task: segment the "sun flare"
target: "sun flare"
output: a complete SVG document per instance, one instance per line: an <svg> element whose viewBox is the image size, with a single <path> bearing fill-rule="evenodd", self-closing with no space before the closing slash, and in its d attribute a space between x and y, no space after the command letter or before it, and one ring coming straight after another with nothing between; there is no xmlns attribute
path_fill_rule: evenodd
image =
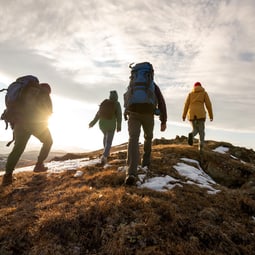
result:
<svg viewBox="0 0 255 255"><path fill-rule="evenodd" d="M76 101L68 100L64 100L61 98L53 98L53 113L49 120L49 127L51 131L54 143L53 142L53 146L64 149L69 148L83 148L87 150L91 149L100 148L101 144L101 137L97 128L89 129L88 125L94 116L96 110L90 105L84 104ZM82 115L85 118L81 118Z"/></svg>

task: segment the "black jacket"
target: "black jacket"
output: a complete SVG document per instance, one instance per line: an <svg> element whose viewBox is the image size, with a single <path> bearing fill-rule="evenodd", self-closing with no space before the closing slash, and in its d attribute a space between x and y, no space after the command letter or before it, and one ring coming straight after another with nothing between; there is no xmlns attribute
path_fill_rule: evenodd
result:
<svg viewBox="0 0 255 255"><path fill-rule="evenodd" d="M157 84L155 84L155 94L157 98L157 106L160 111L160 117L159 117L162 124L166 124L167 120L167 113L166 104L163 96ZM146 103L141 103L143 104L138 103L140 104L134 104L130 105L127 111L140 113L143 114L154 114L155 109L154 105Z"/></svg>

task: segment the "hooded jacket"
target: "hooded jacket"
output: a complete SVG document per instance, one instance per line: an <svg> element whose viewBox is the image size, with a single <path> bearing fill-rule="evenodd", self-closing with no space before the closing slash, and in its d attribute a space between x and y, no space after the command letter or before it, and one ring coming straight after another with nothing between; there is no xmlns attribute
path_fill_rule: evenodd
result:
<svg viewBox="0 0 255 255"><path fill-rule="evenodd" d="M114 90L115 91L110 91L110 94L109 99L115 102L115 113L112 119L106 119L100 118L99 114L99 110L96 114L93 120L89 124L91 127L95 125L99 119L99 126L102 132L113 131L117 128L118 131L122 130L121 129L122 115L121 106L119 102L118 101L118 95L116 91Z"/></svg>
<svg viewBox="0 0 255 255"><path fill-rule="evenodd" d="M195 86L192 90L188 95L185 102L182 116L184 120L185 119L188 112L188 119L191 121L197 119L206 119L206 111L204 105L205 105L209 115L209 117L212 121L213 117L212 105L208 95L204 88L201 86Z"/></svg>

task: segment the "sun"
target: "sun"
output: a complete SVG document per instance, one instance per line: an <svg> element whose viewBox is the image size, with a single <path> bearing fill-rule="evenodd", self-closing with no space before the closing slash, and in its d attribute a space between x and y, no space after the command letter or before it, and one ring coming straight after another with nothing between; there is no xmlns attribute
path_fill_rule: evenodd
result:
<svg viewBox="0 0 255 255"><path fill-rule="evenodd" d="M58 113L54 113L49 119L49 128L51 132L54 139L54 140L63 142L63 144L68 144L70 141L71 143L71 137L77 135L77 132L74 132L71 122L74 120L67 120L64 114Z"/></svg>
<svg viewBox="0 0 255 255"><path fill-rule="evenodd" d="M95 115L96 109L94 109L89 105L85 103L81 103L73 100L60 98L56 97L58 98L53 98L53 113L49 120L49 128L51 132L53 140L53 147L61 148L65 149L70 148L84 148L85 150L96 149L100 149L102 144L100 130L96 128L89 129L89 123Z"/></svg>
<svg viewBox="0 0 255 255"><path fill-rule="evenodd" d="M103 148L103 134L99 127L98 123L93 126L95 127L89 128L89 124L93 119L98 109L98 104L91 104L87 102L82 102L74 100L59 97L55 96L56 97L52 97L53 105L53 113L49 120L49 128L51 132L53 140L53 145L52 149L61 149L69 152L80 151L91 151L98 150ZM122 121L122 131L114 134L113 145L114 146L128 141L127 129L126 122Z"/></svg>

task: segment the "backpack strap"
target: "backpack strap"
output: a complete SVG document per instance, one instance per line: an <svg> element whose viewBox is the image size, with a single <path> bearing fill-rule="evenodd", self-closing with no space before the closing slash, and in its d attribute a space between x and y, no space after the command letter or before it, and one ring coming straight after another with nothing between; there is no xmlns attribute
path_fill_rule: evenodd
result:
<svg viewBox="0 0 255 255"><path fill-rule="evenodd" d="M9 147L15 140L14 131L13 134L12 140L7 143L6 146Z"/></svg>
<svg viewBox="0 0 255 255"><path fill-rule="evenodd" d="M8 122L6 114L7 116L7 110L5 109L1 116L1 120L4 120L5 122L5 126L6 124L5 129L6 131L8 128Z"/></svg>

